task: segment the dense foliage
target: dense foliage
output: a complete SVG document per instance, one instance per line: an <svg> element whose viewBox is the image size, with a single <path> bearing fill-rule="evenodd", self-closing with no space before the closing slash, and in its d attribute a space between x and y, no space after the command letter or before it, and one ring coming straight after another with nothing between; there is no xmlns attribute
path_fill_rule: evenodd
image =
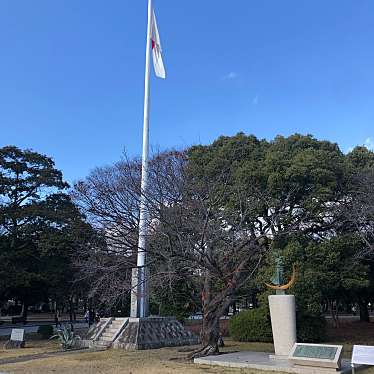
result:
<svg viewBox="0 0 374 374"><path fill-rule="evenodd" d="M297 312L297 338L298 342L307 343L321 343L326 340L327 332L327 325L325 317L321 314L314 314L302 312Z"/></svg>
<svg viewBox="0 0 374 374"><path fill-rule="evenodd" d="M231 337L235 340L245 342L273 342L270 315L269 310L266 306L251 310L246 310L231 318L229 322L229 332ZM315 315L298 312L297 315L297 341L300 342L310 343L323 342L326 337L326 323L325 318L321 315Z"/></svg>
<svg viewBox="0 0 374 374"><path fill-rule="evenodd" d="M231 337L235 340L245 342L273 342L270 318L268 309L264 307L251 310L242 311L238 314L230 319L229 324L229 333Z"/></svg>
<svg viewBox="0 0 374 374"><path fill-rule="evenodd" d="M26 318L28 306L41 302L54 302L58 304L71 304L73 296L79 296L78 284L73 284L73 259L72 255L80 247L87 245L87 237L95 235L66 192L68 185L63 180L61 172L56 169L53 160L48 157L29 150L21 150L13 146L0 148L0 300L11 300L23 304L23 314Z"/></svg>

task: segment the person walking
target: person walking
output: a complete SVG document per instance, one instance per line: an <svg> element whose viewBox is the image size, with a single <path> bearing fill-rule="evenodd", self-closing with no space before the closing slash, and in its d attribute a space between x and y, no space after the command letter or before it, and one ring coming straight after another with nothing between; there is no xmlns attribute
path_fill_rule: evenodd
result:
<svg viewBox="0 0 374 374"><path fill-rule="evenodd" d="M87 324L89 324L90 320L90 311L87 309L85 313L84 318Z"/></svg>

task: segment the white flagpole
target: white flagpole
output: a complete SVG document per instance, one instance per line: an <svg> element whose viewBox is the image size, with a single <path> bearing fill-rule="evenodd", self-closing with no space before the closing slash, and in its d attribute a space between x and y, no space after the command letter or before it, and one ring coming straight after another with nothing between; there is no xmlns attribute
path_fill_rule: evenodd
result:
<svg viewBox="0 0 374 374"><path fill-rule="evenodd" d="M149 113L150 91L150 67L152 27L152 13L153 9L152 4L152 0L148 0L148 23L147 32L146 53L145 76L144 112L143 135L142 169L140 207L139 232L138 250L137 259L139 289L138 300L139 306L138 308L139 318L147 317L147 309L148 297L146 287L146 273L145 269L146 261L146 245L148 216L146 206L146 198L145 194L147 190L148 180L148 168L149 146Z"/></svg>

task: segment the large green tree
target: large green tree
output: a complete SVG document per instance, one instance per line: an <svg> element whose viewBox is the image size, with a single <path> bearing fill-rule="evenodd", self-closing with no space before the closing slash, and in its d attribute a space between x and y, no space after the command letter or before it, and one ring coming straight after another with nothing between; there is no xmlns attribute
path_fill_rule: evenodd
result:
<svg viewBox="0 0 374 374"><path fill-rule="evenodd" d="M290 236L297 234L312 238L326 238L332 234L336 224L333 207L344 199L346 180L346 168L345 157L336 144L317 140L311 136L294 135L287 138L279 137L270 142L241 134L231 137L222 137L209 146L192 147L187 153L187 161L182 178L180 197L166 207L159 215L160 225L156 228L161 239L157 249L168 258L179 258L201 275L203 314L202 349L197 355L218 352L219 320L233 301L237 292L252 278L269 251L275 250L281 253L286 247Z"/></svg>
<svg viewBox="0 0 374 374"><path fill-rule="evenodd" d="M323 313L323 306L330 311L335 325L339 324L338 314L339 304L346 303L351 305L355 303L362 304L367 296L370 289L370 283L369 278L370 266L355 256L364 246L358 235L349 234L340 234L322 241L316 240L303 241L299 240L291 240L284 251L289 264L298 262L298 279L293 291L296 295L299 309L303 311L317 315Z"/></svg>
<svg viewBox="0 0 374 374"><path fill-rule="evenodd" d="M14 146L8 146L0 149L0 241L1 245L0 260L0 292L4 299L12 299L22 302L25 317L27 312L27 306L34 303L47 300L50 296L55 297L64 292L72 278L72 266L71 253L77 246L78 241L82 246L82 241L79 237L78 227L87 229L78 210L72 203L69 196L64 192L69 185L63 181L61 172L56 169L52 159L31 150L22 150Z"/></svg>

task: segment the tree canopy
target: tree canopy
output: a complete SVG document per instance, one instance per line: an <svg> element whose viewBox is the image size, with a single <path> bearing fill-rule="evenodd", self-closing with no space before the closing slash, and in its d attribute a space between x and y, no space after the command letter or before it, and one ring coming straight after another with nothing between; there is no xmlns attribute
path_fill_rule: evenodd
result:
<svg viewBox="0 0 374 374"><path fill-rule="evenodd" d="M24 303L24 314L27 314L27 306L59 296L59 303L73 286L72 269L72 252L76 250L78 245L83 245L82 232L87 231L89 226L84 223L84 218L72 202L66 191L68 184L63 181L62 173L56 169L53 159L30 150L22 150L14 146L8 146L0 149L0 242L1 249L0 256L0 291L3 300L12 299Z"/></svg>

